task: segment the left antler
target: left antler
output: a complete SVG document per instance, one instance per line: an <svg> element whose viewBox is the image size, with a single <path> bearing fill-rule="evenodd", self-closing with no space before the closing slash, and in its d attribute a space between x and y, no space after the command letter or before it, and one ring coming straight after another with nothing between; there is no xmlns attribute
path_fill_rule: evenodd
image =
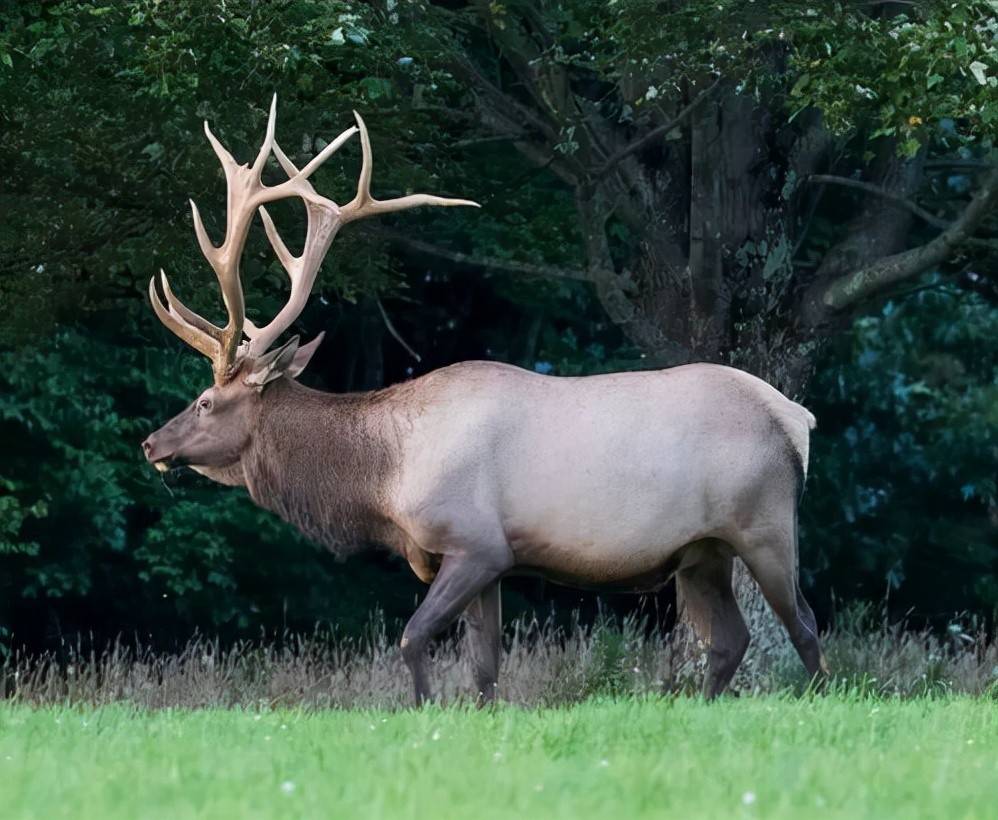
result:
<svg viewBox="0 0 998 820"><path fill-rule="evenodd" d="M161 284L168 305L164 307L155 289L155 279L150 281L149 298L158 317L175 334L212 360L216 383L222 384L233 376L239 355L261 356L294 321L305 307L320 266L340 226L365 217L424 205L480 207L472 201L418 194L385 201L374 200L370 194L372 166L370 141L362 118L354 111L358 126L345 130L299 171L275 142L276 94L271 106L265 140L252 166L238 164L205 124L205 132L225 171L228 191L226 236L221 246L215 246L208 237L196 205L191 201L195 229L201 249L216 274L228 315L227 325L220 328L189 309L173 294L166 276L161 270ZM259 328L246 318L239 264L252 218L258 208L268 237L292 284L288 301L268 325ZM316 169L359 129L361 136L363 160L356 197L342 208L316 192L309 179ZM295 256L287 249L263 204L288 197L300 197L305 205L308 219L305 245L301 256ZM271 150L290 179L273 187L261 182L262 171ZM239 347L243 333L251 340L247 348Z"/></svg>

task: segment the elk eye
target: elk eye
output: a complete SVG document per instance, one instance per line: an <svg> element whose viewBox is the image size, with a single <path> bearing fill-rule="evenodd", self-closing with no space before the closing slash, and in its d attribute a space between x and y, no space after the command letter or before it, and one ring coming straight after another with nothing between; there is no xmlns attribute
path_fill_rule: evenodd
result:
<svg viewBox="0 0 998 820"><path fill-rule="evenodd" d="M212 405L210 400L206 398L203 398L198 401L197 406L198 412L206 412L210 410Z"/></svg>

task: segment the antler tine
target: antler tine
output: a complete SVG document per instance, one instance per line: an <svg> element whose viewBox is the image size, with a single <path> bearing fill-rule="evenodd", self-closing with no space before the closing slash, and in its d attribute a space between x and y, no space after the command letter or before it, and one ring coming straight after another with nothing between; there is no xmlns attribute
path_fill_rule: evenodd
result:
<svg viewBox="0 0 998 820"><path fill-rule="evenodd" d="M416 194L383 201L374 199L370 192L370 186L373 168L372 152L368 133L363 119L358 112L353 111L360 132L362 149L362 166L358 181L357 192L353 200L341 208L342 223L347 223L371 216L427 205L447 207L460 206L481 207L478 203L469 200L445 198L426 194Z"/></svg>
<svg viewBox="0 0 998 820"><path fill-rule="evenodd" d="M287 184L292 184L305 203L307 215L307 228L304 248L300 256L293 256L281 238L271 217L262 205L259 209L266 233L277 256L288 275L291 283L291 292L288 301L271 322L259 329L248 319L244 325L243 331L250 340L248 354L254 356L262 354L294 321L305 307L321 264L341 224L340 209L331 201L318 194L307 178L306 173L310 167L316 167L321 154L311 161L304 171L299 171L275 141L273 151L279 163L290 178ZM351 127L321 152L328 156L357 130Z"/></svg>
<svg viewBox="0 0 998 820"><path fill-rule="evenodd" d="M160 268L161 285L166 298L169 312L211 337L216 343L220 341L222 330L213 324L185 306L173 292L165 272Z"/></svg>
<svg viewBox="0 0 998 820"><path fill-rule="evenodd" d="M201 329L190 324L181 316L163 306L155 287L155 277L151 277L149 285L149 298L155 313L162 323L183 341L213 361L219 353L218 343L210 336Z"/></svg>
<svg viewBox="0 0 998 820"><path fill-rule="evenodd" d="M275 93L272 98L265 137L253 166L253 170L259 179L266 162L271 152L275 137L276 125L276 116L277 94Z"/></svg>
<svg viewBox="0 0 998 820"><path fill-rule="evenodd" d="M351 137L358 131L357 126L352 126L343 132L335 139L327 145L300 171L296 172L296 177L303 181L308 179L326 159L334 153ZM282 166L287 172L287 168L282 161ZM293 179L288 182L294 182L297 180ZM288 163L292 169L294 166Z"/></svg>
<svg viewBox="0 0 998 820"><path fill-rule="evenodd" d="M266 234L278 259L286 270L292 267L297 257L295 257L287 247L278 233L272 220L265 208L261 205L260 210L261 218L264 224ZM248 331L252 325L248 319L243 329ZM248 336L252 334L247 332Z"/></svg>
<svg viewBox="0 0 998 820"><path fill-rule="evenodd" d="M200 248L204 256L214 265L214 258L217 254L218 248L213 244L208 235L202 220L197 206L193 199L189 199L195 232Z"/></svg>
<svg viewBox="0 0 998 820"><path fill-rule="evenodd" d="M238 167L230 152L222 146L211 130L208 122L206 119L203 124L204 132L221 164L228 178L230 168Z"/></svg>

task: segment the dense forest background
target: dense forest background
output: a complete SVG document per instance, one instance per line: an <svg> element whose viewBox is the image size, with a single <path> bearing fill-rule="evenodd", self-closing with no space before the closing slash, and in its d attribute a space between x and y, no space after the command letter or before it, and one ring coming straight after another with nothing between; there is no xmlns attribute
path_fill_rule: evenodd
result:
<svg viewBox="0 0 998 820"><path fill-rule="evenodd" d="M990 2L564 2L405 2L130 0L3 4L0 17L0 648L133 634L159 645L184 640L196 631L227 638L328 624L356 632L378 607L391 619L407 617L421 588L404 563L375 552L339 564L236 492L187 473L156 474L142 459L138 443L207 385L210 369L157 322L144 296L150 277L162 266L191 307L212 317L222 310L213 279L197 249L186 199L193 196L216 236L224 224L224 180L200 127L205 118L240 160L257 151L272 93L279 94L278 135L289 155L308 158L363 113L374 143L376 196L424 191L478 200L482 211L416 212L352 226L337 238L297 332L328 335L303 381L333 391L373 389L464 358L491 358L558 375L641 368L702 359L732 363L763 376L806 404L819 418L802 512L801 569L805 593L824 622L849 601L885 603L890 615L938 625L970 615L991 623L998 604L998 271L994 134L998 118L998 4ZM259 230L242 264L251 317L270 317L283 302L286 279ZM506 611L594 609L595 597L526 581L505 585ZM350 143L314 177L318 190L340 202L353 196L360 148ZM654 599L610 598L605 605L665 616L669 591ZM290 205L274 211L283 236L303 235L303 214Z"/></svg>

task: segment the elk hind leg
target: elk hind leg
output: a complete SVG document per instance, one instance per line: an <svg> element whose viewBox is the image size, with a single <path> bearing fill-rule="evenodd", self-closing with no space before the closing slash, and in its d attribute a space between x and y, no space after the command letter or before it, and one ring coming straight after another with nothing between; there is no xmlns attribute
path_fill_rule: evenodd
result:
<svg viewBox="0 0 998 820"><path fill-rule="evenodd" d="M470 656L477 701L480 706L493 701L497 698L498 679L501 645L501 615L500 582L497 581L486 588L473 599L466 609L464 615L466 634L466 642Z"/></svg>
<svg viewBox="0 0 998 820"><path fill-rule="evenodd" d="M748 647L750 638L732 589L732 556L726 550L714 546L701 548L698 544L692 557L682 565L677 573L677 582L681 611L693 627L697 635L708 647L708 668L703 685L703 695L712 700L725 690L737 670Z"/></svg>
<svg viewBox="0 0 998 820"><path fill-rule="evenodd" d="M812 680L828 674L828 666L821 648L814 614L800 590L797 575L797 555L796 532L792 530L784 533L774 529L769 531L767 538L762 535L763 531L757 531L738 551L768 603L785 627L793 645Z"/></svg>

